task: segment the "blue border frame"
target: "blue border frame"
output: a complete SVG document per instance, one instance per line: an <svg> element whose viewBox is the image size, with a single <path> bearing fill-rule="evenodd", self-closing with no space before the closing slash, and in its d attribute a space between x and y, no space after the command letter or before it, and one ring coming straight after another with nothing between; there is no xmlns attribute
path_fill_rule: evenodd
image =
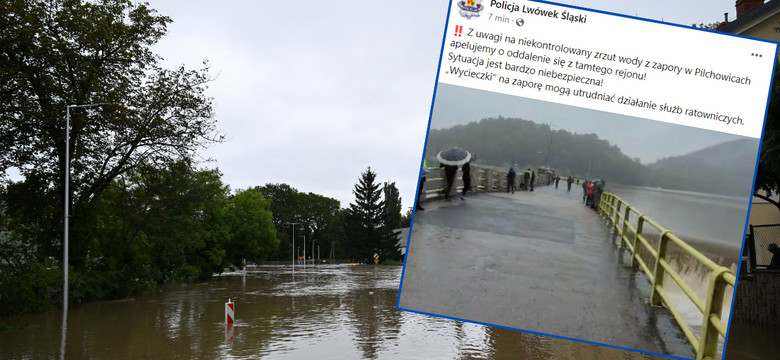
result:
<svg viewBox="0 0 780 360"><path fill-rule="evenodd" d="M748 209L742 235L743 241L740 250L740 262L744 249L745 243L744 238L747 231L755 186L763 139L769 108L769 104L780 47L778 42L735 34L721 32L689 26L633 16L577 6L542 0L527 0L531 2L546 4L631 19L701 31L773 44L775 45L775 60L770 76L770 80L765 109L762 130L759 140L759 145L754 168L753 182L749 196ZM561 339L641 353L677 359L687 360L687 358L612 345L521 329L514 328L470 320L406 309L400 307L400 299L406 267L406 259L410 251L410 242L419 194L418 190L414 200L415 208L412 213L410 228L407 238L406 250L396 304L396 310L470 323ZM453 3L459 0L450 0L446 17L439 60L429 114L427 128L418 170L418 180L416 189L419 189L426 149L439 81L439 77ZM732 299L721 359L725 358L733 310L736 298L736 291L739 280L739 273L740 269L738 266L735 284L732 295Z"/></svg>
<svg viewBox="0 0 780 360"><path fill-rule="evenodd" d="M419 189L421 177L423 173L423 167L425 156L425 149L427 145L431 122L439 81L439 77L443 56L450 16L453 2L458 0L451 0L445 17L445 24L444 31L442 35L442 41L439 60L437 67L436 77L434 87L429 114L427 128L421 156L418 168L418 178L414 203L415 207L412 214L409 231L407 236L406 251L404 255L404 264L402 268L402 272L398 290L398 294L396 304L396 310L412 311L400 308L400 297L407 260L410 249L410 242L414 220L417 209L416 209L419 199ZM427 315L438 316L433 314L425 314Z"/></svg>

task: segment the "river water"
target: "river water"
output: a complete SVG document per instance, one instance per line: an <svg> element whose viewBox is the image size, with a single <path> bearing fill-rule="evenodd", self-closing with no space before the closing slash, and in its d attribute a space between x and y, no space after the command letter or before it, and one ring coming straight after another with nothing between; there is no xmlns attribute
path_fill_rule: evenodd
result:
<svg viewBox="0 0 780 360"><path fill-rule="evenodd" d="M750 199L728 196L681 191L614 185L608 185L607 191L613 192L660 224L673 232L696 247L705 247L712 246L718 248L719 254L730 261L736 261L739 257L739 253L744 237L745 226ZM636 222L634 218L632 225Z"/></svg>
<svg viewBox="0 0 780 360"><path fill-rule="evenodd" d="M63 343L62 311L52 311L20 317L0 318L0 324L8 328L0 333L0 359L134 359L149 358L172 359L495 359L661 359L657 356L573 341L462 322L395 310L397 294L402 268L364 265L320 265L307 267L261 266L250 268L245 277L240 273L224 274L209 282L158 286L147 294L124 300L91 303L70 307ZM235 303L235 324L230 329L224 323L224 307L229 298Z"/></svg>

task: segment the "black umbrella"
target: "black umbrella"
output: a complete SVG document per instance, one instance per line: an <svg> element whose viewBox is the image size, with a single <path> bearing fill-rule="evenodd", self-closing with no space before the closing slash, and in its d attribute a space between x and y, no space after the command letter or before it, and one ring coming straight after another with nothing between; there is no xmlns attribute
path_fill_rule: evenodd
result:
<svg viewBox="0 0 780 360"><path fill-rule="evenodd" d="M471 154L467 151L463 149L457 147L453 147L445 150L440 151L437 155L437 160L441 163L445 165L449 165L458 166L465 164L471 160Z"/></svg>

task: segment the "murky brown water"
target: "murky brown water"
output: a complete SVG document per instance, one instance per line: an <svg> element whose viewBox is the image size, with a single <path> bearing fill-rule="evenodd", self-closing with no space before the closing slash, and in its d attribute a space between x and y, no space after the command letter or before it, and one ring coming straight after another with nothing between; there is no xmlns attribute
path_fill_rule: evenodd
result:
<svg viewBox="0 0 780 360"><path fill-rule="evenodd" d="M754 360L777 359L780 353L780 328L764 327L736 321L731 321L728 344L726 348L725 360Z"/></svg>
<svg viewBox="0 0 780 360"><path fill-rule="evenodd" d="M159 286L151 293L128 300L93 303L71 308L68 315L64 359L139 359L144 358L179 359L449 359L662 359L651 355L451 320L395 310L401 267L331 265L292 269L281 266L262 266L248 272L245 279L239 274L227 274L207 283ZM0 331L0 359L62 359L62 311L52 311L22 317L0 318L0 323L8 326L10 330ZM229 298L234 301L236 322L231 331L224 325L224 304Z"/></svg>

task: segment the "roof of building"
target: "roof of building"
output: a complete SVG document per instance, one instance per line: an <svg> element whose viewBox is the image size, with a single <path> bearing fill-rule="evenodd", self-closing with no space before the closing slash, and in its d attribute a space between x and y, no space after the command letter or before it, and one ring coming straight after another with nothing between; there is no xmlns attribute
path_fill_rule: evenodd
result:
<svg viewBox="0 0 780 360"><path fill-rule="evenodd" d="M739 29L741 26L745 25L758 18L772 11L780 11L780 0L771 0L758 7L755 9L731 22L724 24L717 28L718 31L732 33Z"/></svg>

